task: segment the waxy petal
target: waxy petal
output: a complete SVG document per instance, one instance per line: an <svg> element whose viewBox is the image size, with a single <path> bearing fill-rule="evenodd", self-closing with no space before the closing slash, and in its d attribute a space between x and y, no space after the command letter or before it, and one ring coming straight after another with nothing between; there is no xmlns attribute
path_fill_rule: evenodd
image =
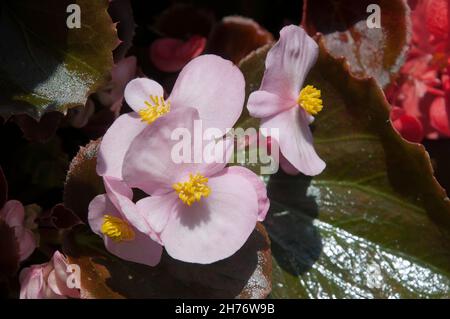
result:
<svg viewBox="0 0 450 319"><path fill-rule="evenodd" d="M291 25L283 28L280 32L280 39L270 50L266 59L266 69L263 78L260 90L269 92L287 100L296 100L305 80L306 76L316 61L318 56L318 44L300 27Z"/></svg>
<svg viewBox="0 0 450 319"><path fill-rule="evenodd" d="M258 197L251 182L245 177L235 174L228 174L226 168L223 172L209 179L208 185L211 189L210 195L189 207L180 201L175 209L161 234L161 238L166 250L170 256L181 261L204 264L212 263L229 257L242 247L254 229L258 218Z"/></svg>
<svg viewBox="0 0 450 319"><path fill-rule="evenodd" d="M242 112L245 96L245 83L243 75L239 68L229 61L215 55L203 55L194 59L185 66L181 72L174 86L169 99L173 108L189 107L196 108L205 128L215 128L220 129L224 134L226 129L232 128L238 119Z"/></svg>
<svg viewBox="0 0 450 319"><path fill-rule="evenodd" d="M194 121L198 119L198 111L195 109L186 107L186 108L175 110L161 118L143 131L132 143L125 157L123 169L123 176L124 180L130 187L139 188L148 194L153 195L163 194L168 192L173 191L173 184L187 179L189 175L199 173L207 177L219 171L225 167L226 161L207 163L203 161L203 147L198 147L189 138L187 147L191 154L186 159L187 163L180 163L184 158L177 159L173 158L178 154L176 146L183 143L175 138L171 138L172 134L177 135L175 129L181 129L188 134L194 139ZM198 156L198 162L195 163L195 152ZM201 137L195 137L196 141L200 142Z"/></svg>
<svg viewBox="0 0 450 319"><path fill-rule="evenodd" d="M129 82L125 88L124 97L128 105L136 112L142 109L146 108L145 101L151 102L150 97L152 95L156 97L164 97L164 91L161 85L155 81L147 78L138 78Z"/></svg>
<svg viewBox="0 0 450 319"><path fill-rule="evenodd" d="M319 157L316 152L313 145L313 138L309 126L310 119L307 113L299 107L295 107L269 118L263 119L260 127L267 128L270 133L270 129L279 129L279 139L278 143L282 154L294 167L304 174L312 176L320 174L324 169L326 165Z"/></svg>
<svg viewBox="0 0 450 319"><path fill-rule="evenodd" d="M163 249L161 245L155 241L150 237L136 230L135 239L132 241L126 241L118 243L114 241L108 237L105 238L105 246L109 252L125 260L143 264L150 266L156 266L160 262L162 254Z"/></svg>
<svg viewBox="0 0 450 319"><path fill-rule="evenodd" d="M251 116L257 118L263 118L268 117L288 109L291 107L296 105L298 103L293 99L285 99L281 96L276 94L265 91L258 90L250 94L248 102L247 107Z"/></svg>
<svg viewBox="0 0 450 319"><path fill-rule="evenodd" d="M270 202L267 196L267 191L265 183L261 179L260 177L248 169L238 166L232 166L227 168L227 174L235 174L245 178L253 185L253 188L257 194L258 198L258 221L263 222L266 216L270 206Z"/></svg>
<svg viewBox="0 0 450 319"><path fill-rule="evenodd" d="M122 179L122 169L124 157L132 141L141 131L149 125L141 121L140 117L135 113L128 113L122 115L115 120L102 139L97 158L97 173L102 176L108 176Z"/></svg>
<svg viewBox="0 0 450 319"><path fill-rule="evenodd" d="M141 232L147 234L152 234L153 231L138 210L135 203L132 201L133 193L131 188L124 182L115 178L105 177L104 179L104 183L108 198L112 202L115 207L127 221Z"/></svg>
<svg viewBox="0 0 450 319"><path fill-rule="evenodd" d="M103 223L103 216L106 214L116 217L123 218L123 217L106 195L99 195L93 199L89 206L89 214L88 216L89 224L92 230L104 239L106 249L111 253L123 259L152 266L154 266L159 263L162 252L162 247L150 237L134 228L135 236L134 240L117 242L106 236L101 231L101 227Z"/></svg>
<svg viewBox="0 0 450 319"><path fill-rule="evenodd" d="M158 196L152 196L142 199L136 203L136 205L140 212L146 219L148 223L152 228L156 235L152 238L162 244L161 240L159 235L167 224L168 221L174 211L175 206L179 200L178 194L173 192Z"/></svg>
<svg viewBox="0 0 450 319"><path fill-rule="evenodd" d="M102 194L95 197L90 203L88 209L89 213L88 214L88 220L91 230L99 236L103 237L103 233L101 231L103 220L105 214L110 214L111 212L105 210L112 206L115 212L116 211L115 207L111 203L106 195L107 194Z"/></svg>

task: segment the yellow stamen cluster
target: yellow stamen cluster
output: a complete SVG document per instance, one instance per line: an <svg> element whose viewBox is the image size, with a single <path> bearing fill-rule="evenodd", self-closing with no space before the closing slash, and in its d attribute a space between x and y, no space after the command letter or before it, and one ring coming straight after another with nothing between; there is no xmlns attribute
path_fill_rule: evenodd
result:
<svg viewBox="0 0 450 319"><path fill-rule="evenodd" d="M298 105L299 105L307 112L311 115L316 115L322 110L323 106L321 96L321 91L312 86L313 85L308 85L301 90L297 100Z"/></svg>
<svg viewBox="0 0 450 319"><path fill-rule="evenodd" d="M208 197L211 191L211 190L207 185L208 179L200 174L195 174L197 175L190 174L188 182L180 182L173 185L173 189L177 192L179 197L183 202L189 206L191 206L193 202L198 202L202 197Z"/></svg>
<svg viewBox="0 0 450 319"><path fill-rule="evenodd" d="M129 224L124 220L120 218L114 216L108 215L104 215L103 219L103 223L101 228L101 232L112 239L114 242L129 241L134 240L135 236L135 233Z"/></svg>
<svg viewBox="0 0 450 319"><path fill-rule="evenodd" d="M144 101L146 107L138 111L138 115L139 114L143 122L147 122L148 124L152 124L155 120L164 115L170 111L170 101L165 101L163 96L156 96L150 95L150 101Z"/></svg>

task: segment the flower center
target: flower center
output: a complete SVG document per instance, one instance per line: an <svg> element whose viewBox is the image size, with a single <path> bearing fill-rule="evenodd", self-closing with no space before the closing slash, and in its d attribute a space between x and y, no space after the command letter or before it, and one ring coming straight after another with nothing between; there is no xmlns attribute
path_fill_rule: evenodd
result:
<svg viewBox="0 0 450 319"><path fill-rule="evenodd" d="M165 101L163 96L159 96L150 95L150 101L144 101L146 107L138 111L142 121L151 124L157 119L170 111L170 101Z"/></svg>
<svg viewBox="0 0 450 319"><path fill-rule="evenodd" d="M312 86L313 85L308 85L301 90L297 100L298 105L299 105L307 112L311 115L315 115L319 113L323 108L321 96L321 91Z"/></svg>
<svg viewBox="0 0 450 319"><path fill-rule="evenodd" d="M179 197L183 202L189 206L191 206L193 202L198 202L202 197L208 197L211 191L211 189L207 186L208 178L207 178L200 174L195 174L197 175L190 174L188 182L180 182L173 185L173 189L177 192Z"/></svg>
<svg viewBox="0 0 450 319"><path fill-rule="evenodd" d="M129 224L124 220L120 218L114 216L108 215L104 215L103 219L103 223L101 228L101 232L116 242L127 241L135 240L135 233Z"/></svg>

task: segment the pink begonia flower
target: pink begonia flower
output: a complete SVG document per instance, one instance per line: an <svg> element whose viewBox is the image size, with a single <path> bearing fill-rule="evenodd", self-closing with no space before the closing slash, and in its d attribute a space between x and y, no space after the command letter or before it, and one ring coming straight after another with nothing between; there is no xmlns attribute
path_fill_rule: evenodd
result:
<svg viewBox="0 0 450 319"><path fill-rule="evenodd" d="M128 113L121 116L113 123L104 136L100 146L97 165L97 173L102 176L115 177L122 180L122 166L124 156L135 137L159 118L170 112L181 108L192 107L198 110L204 128L216 128L225 133L227 129L232 128L241 114L245 97L245 82L241 71L229 61L214 55L204 55L194 59L186 65L180 73L169 97L164 100L164 91L161 85L154 81L146 78L138 78L129 82L125 90L125 99L134 112Z"/></svg>
<svg viewBox="0 0 450 319"><path fill-rule="evenodd" d="M13 200L8 200L0 211L0 219L4 220L8 226L14 229L16 239L18 244L19 250L19 255L20 261L24 261L26 259L32 254L36 247L36 240L31 230L25 226L25 213L23 205L19 201Z"/></svg>
<svg viewBox="0 0 450 319"><path fill-rule="evenodd" d="M295 175L299 174L300 171L293 166L283 155L281 152L279 155L279 165L286 174L295 176ZM267 137L267 140L268 146L269 144L272 149L272 144L277 143L275 140L272 140L271 136ZM273 148L279 150L279 146L275 147L277 148Z"/></svg>
<svg viewBox="0 0 450 319"><path fill-rule="evenodd" d="M193 108L186 107L172 112L145 129L134 139L123 161L123 171L124 181L132 187L139 187L151 196L136 202L140 212L146 219L152 230L149 234L162 243L170 256L181 261L205 264L212 263L230 256L241 248L255 228L256 222L264 220L269 207L265 185L257 175L242 167L226 167L228 161L202 161L198 163L175 163L172 157L172 149L180 142L171 138L172 132L176 129L184 128L189 132L193 132L194 122L200 119L199 111ZM211 101L220 100L221 91L215 91L216 97ZM201 97L195 92L191 92L194 96ZM230 155L225 151L224 156Z"/></svg>
<svg viewBox="0 0 450 319"><path fill-rule="evenodd" d="M125 87L130 81L136 77L137 69L137 59L133 56L129 56L119 61L113 68L111 72L113 87L110 94L112 103L111 110L117 114L119 114L121 108L123 103L124 93Z"/></svg>
<svg viewBox="0 0 450 319"><path fill-rule="evenodd" d="M316 61L318 54L318 47L314 40L308 36L301 27L291 25L283 28L280 32L280 39L269 51L266 60L266 69L262 81L260 89L250 95L247 106L251 116L261 119L261 127L263 128L279 130L279 138L278 142L281 153L293 167L304 174L309 175L316 175L322 172L326 165L318 156L313 145L313 138L309 126L314 117L322 108L322 101L320 97L320 91L310 85L303 88L303 83L307 74Z"/></svg>
<svg viewBox="0 0 450 319"><path fill-rule="evenodd" d="M176 72L180 70L190 61L198 56L204 51L207 41L205 37L194 35L186 41L172 38L164 38L155 40L150 47L150 58L154 65L160 70L164 72Z"/></svg>
<svg viewBox="0 0 450 319"><path fill-rule="evenodd" d="M132 79L136 78L137 68L137 60L135 56L130 56L121 60L116 64L114 66L111 71L111 81L109 85L105 88L97 93L98 98L101 104L109 107L111 111L118 115L123 104L124 92L126 86Z"/></svg>
<svg viewBox="0 0 450 319"><path fill-rule="evenodd" d="M107 193L105 194L96 196L91 202L89 206L88 220L91 228L94 232L103 238L107 250L111 253L123 259L152 266L157 265L161 258L162 252L162 248L160 244L151 239L149 235L154 233L153 232L132 201L133 194L131 189L123 182L115 178L109 177L105 177L104 182Z"/></svg>
<svg viewBox="0 0 450 319"><path fill-rule="evenodd" d="M20 285L20 299L55 299L80 298L80 291L76 288L68 288L68 280L71 273L67 269L68 263L66 257L56 250L50 262L25 268L21 272L19 277Z"/></svg>

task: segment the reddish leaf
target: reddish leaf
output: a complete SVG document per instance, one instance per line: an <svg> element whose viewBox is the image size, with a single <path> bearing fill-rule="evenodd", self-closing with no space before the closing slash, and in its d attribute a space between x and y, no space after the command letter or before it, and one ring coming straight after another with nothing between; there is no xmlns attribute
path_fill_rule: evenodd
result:
<svg viewBox="0 0 450 319"><path fill-rule="evenodd" d="M222 19L222 21L215 25L209 38L207 51L221 56L232 61L237 64L238 63L251 52L273 41L273 37L272 34L263 28L257 23L251 19L238 16L230 16Z"/></svg>
<svg viewBox="0 0 450 319"><path fill-rule="evenodd" d="M100 140L90 142L86 147L82 147L77 155L72 161L68 172L64 190L64 206L67 208L72 210L83 222L87 222L88 207L91 200L96 196L105 192L102 180L96 173L96 158Z"/></svg>
<svg viewBox="0 0 450 319"><path fill-rule="evenodd" d="M48 141L56 132L61 121L64 116L58 112L52 112L44 114L39 121L33 118L28 115L24 114L17 115L13 117L14 122L19 126L24 134L24 137L29 140L43 143Z"/></svg>
<svg viewBox="0 0 450 319"><path fill-rule="evenodd" d="M323 0L316 0L312 1L305 1L302 24L311 36L318 32L322 33L325 46L333 57L345 57L349 63L350 71L358 77L364 78L370 76L375 78L380 86L385 87L399 70L405 58L410 33L409 9L405 0L337 0L333 1ZM381 28L368 28L366 21L372 13L367 13L367 7L371 4L379 5L381 18Z"/></svg>
<svg viewBox="0 0 450 319"><path fill-rule="evenodd" d="M68 209L62 204L57 204L48 211L45 215L41 217L40 224L44 225L58 229L65 229L73 227L81 223L80 219L72 210Z"/></svg>

